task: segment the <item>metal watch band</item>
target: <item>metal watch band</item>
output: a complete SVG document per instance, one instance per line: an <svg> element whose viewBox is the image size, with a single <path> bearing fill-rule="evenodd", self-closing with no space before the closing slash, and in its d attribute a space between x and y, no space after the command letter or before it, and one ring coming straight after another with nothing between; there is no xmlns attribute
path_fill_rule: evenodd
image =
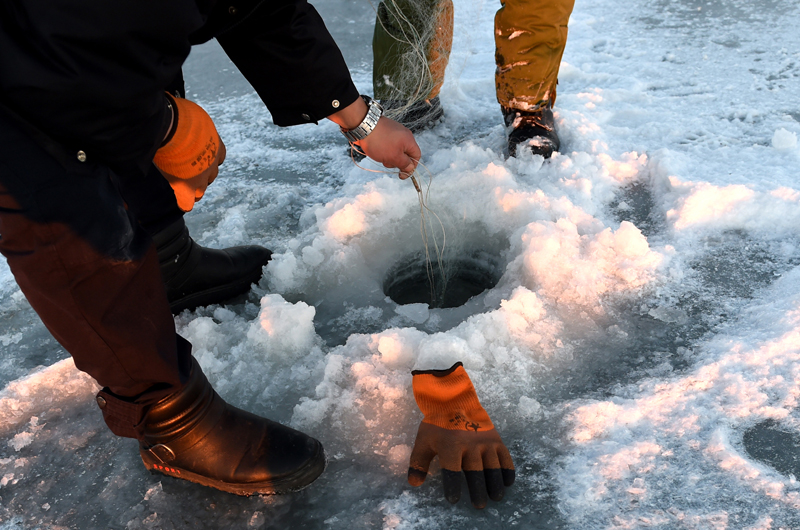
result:
<svg viewBox="0 0 800 530"><path fill-rule="evenodd" d="M363 121L354 129L346 130L342 128L341 131L349 142L355 142L368 136L373 131L384 111L383 107L379 103L368 96L363 95L359 96L368 104L368 111Z"/></svg>

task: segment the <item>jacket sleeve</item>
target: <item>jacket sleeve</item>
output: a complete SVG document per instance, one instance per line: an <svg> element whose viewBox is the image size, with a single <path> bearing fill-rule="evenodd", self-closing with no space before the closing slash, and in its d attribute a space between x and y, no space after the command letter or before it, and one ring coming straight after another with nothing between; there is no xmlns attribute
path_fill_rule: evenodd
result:
<svg viewBox="0 0 800 530"><path fill-rule="evenodd" d="M252 85L268 108L276 125L287 126L318 121L354 102L359 95L340 51L315 8L303 0L267 0L259 2L251 11L243 12L221 3L225 10L215 9L208 22L213 25L215 16L242 18L217 35L218 41L230 58Z"/></svg>
<svg viewBox="0 0 800 530"><path fill-rule="evenodd" d="M168 2L143 2L139 0L115 0L111 2L82 2L75 0L2 0L0 7L0 100L25 120L69 149L84 151L90 161L103 162L121 169L147 168L170 120L163 95L164 86L178 74L190 47L188 36L202 26L205 20L199 0L176 0Z"/></svg>

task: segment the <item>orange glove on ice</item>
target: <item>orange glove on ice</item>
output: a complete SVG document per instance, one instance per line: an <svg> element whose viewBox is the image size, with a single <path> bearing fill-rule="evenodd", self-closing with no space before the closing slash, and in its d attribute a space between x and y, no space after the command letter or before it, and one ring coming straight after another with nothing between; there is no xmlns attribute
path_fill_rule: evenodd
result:
<svg viewBox="0 0 800 530"><path fill-rule="evenodd" d="M410 485L419 486L424 482L432 459L438 454L443 476L444 494L448 501L455 504L461 498L461 471L465 475L472 504L477 508L486 507L487 497L499 502L504 495L504 488L512 485L515 477L514 466L510 455L486 412L481 405L468 375L460 362L447 370L413 371L413 390L416 401L424 416L419 428L410 459L408 478Z"/></svg>
<svg viewBox="0 0 800 530"><path fill-rule="evenodd" d="M208 185L212 183L218 173L218 166L222 164L226 155L226 150L209 115L198 105L190 101L167 94L173 109L173 125L171 134L163 145L156 153L153 162L169 182L174 191L178 205L183 211L188 212L193 208L195 202L202 198Z"/></svg>

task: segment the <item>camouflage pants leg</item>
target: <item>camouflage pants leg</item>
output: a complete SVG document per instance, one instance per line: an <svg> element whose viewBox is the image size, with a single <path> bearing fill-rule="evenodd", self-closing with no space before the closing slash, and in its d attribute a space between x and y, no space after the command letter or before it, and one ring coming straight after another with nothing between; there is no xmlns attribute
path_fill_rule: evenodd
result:
<svg viewBox="0 0 800 530"><path fill-rule="evenodd" d="M374 97L382 101L399 101L412 103L431 99L438 95L444 80L444 75L452 45L453 19L453 0L384 0L379 4L373 40L374 65L373 72Z"/></svg>

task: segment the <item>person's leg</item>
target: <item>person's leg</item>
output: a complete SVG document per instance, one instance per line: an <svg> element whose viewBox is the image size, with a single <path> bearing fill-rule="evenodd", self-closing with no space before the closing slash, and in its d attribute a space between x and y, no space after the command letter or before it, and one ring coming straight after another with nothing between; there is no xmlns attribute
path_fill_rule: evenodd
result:
<svg viewBox="0 0 800 530"><path fill-rule="evenodd" d="M119 178L119 188L127 207L139 224L156 244L158 257L171 310L175 315L186 309L221 303L248 291L252 283L258 282L262 275L263 268L271 258L271 250L255 245L239 246L221 250L205 248L195 243L191 237L184 221L184 212L179 208L172 188L156 167L151 165L148 172L135 178ZM175 97L186 97L182 73L166 89Z"/></svg>
<svg viewBox="0 0 800 530"><path fill-rule="evenodd" d="M556 99L556 87L559 68L567 40L567 26L574 4L574 0L501 0L502 4L495 17L496 69L497 99L501 106L507 124L511 129L509 141L509 153L513 155L518 145L528 145L534 152L548 156L560 146L555 132L551 109Z"/></svg>
<svg viewBox="0 0 800 530"><path fill-rule="evenodd" d="M379 4L373 39L373 85L375 98L381 101L387 110L387 116L397 120L413 130L418 130L432 124L443 115L438 95L444 81L444 76L452 45L453 19L453 0L385 0Z"/></svg>
<svg viewBox="0 0 800 530"><path fill-rule="evenodd" d="M27 136L15 123L0 113L0 249L23 292L48 329L73 357L78 368L90 374L105 388L102 400L104 417L113 431L121 436L140 437L144 409L180 388L188 375L188 348L182 346L179 357L174 323L166 299L156 255L146 234L131 217L119 194L114 176L107 168L66 155L58 162Z"/></svg>
<svg viewBox="0 0 800 530"><path fill-rule="evenodd" d="M155 166L151 165L148 173L142 178L120 180L120 190L128 208L155 243L164 283L171 310L175 314L187 309L222 303L249 290L251 284L258 282L262 275L264 267L271 258L271 250L255 245L244 245L220 250L207 248L195 243L186 226L182 212L178 207L171 187Z"/></svg>
<svg viewBox="0 0 800 530"><path fill-rule="evenodd" d="M80 161L52 142L45 148L31 138L24 127L0 112L0 249L24 294L52 334L72 356L78 368L88 373L105 388L96 397L108 426L115 434L139 439L142 460L146 469L239 494L290 492L310 484L324 470L325 458L321 444L307 435L228 405L213 389L192 356L189 343L177 336L162 280L155 248L124 202L118 186L122 179L103 166Z"/></svg>

